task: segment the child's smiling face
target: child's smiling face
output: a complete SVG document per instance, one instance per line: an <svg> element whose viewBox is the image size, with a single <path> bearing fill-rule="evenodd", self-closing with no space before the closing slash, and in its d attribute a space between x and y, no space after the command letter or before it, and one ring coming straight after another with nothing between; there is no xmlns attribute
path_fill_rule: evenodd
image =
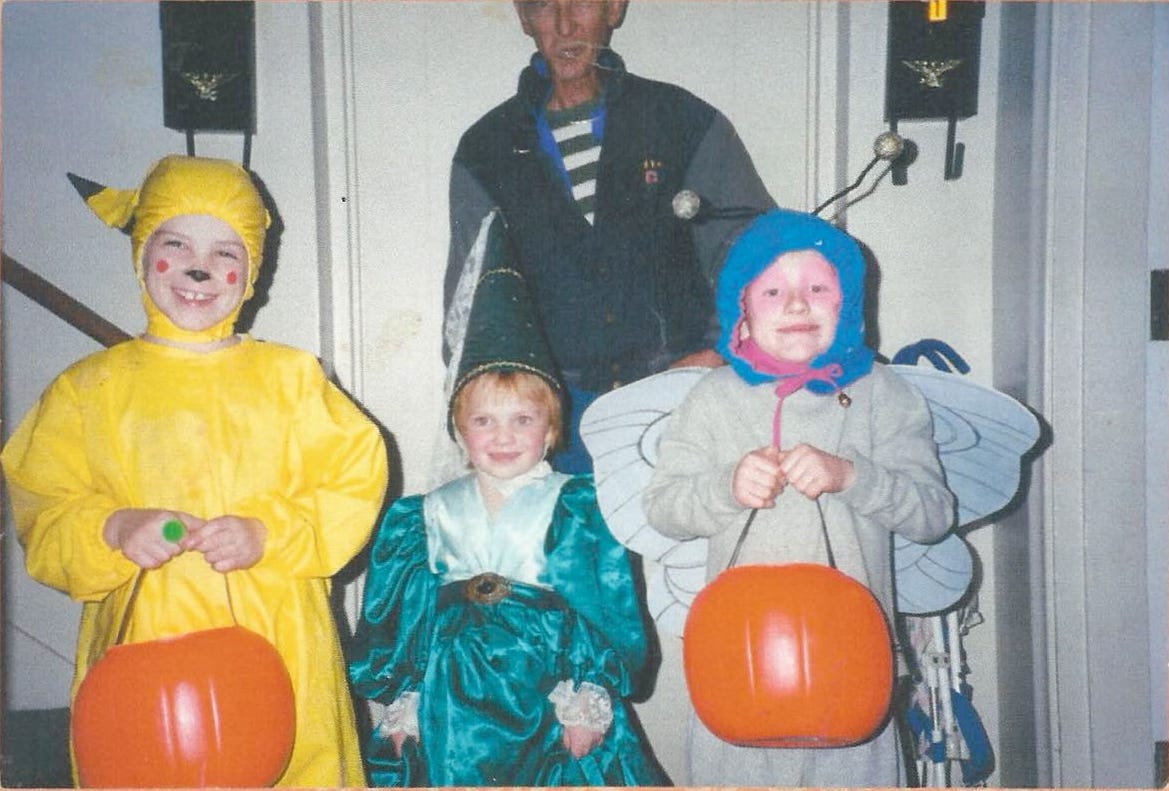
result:
<svg viewBox="0 0 1169 791"><path fill-rule="evenodd" d="M746 287L743 300L745 324L750 336L759 348L774 359L796 363L807 363L828 349L834 340L842 299L842 295L836 270L821 254L811 250L800 250L782 254Z"/></svg>
<svg viewBox="0 0 1169 791"><path fill-rule="evenodd" d="M161 224L146 242L143 253L143 274L148 295L158 309L178 328L194 332L205 330L225 320L241 303L248 280L248 255L242 240L228 224L212 215L174 216Z"/></svg>
<svg viewBox="0 0 1169 791"><path fill-rule="evenodd" d="M473 381L464 404L459 411L456 421L471 463L475 469L502 480L507 480L526 473L542 460L555 435L548 407L540 401L520 395L494 383Z"/></svg>

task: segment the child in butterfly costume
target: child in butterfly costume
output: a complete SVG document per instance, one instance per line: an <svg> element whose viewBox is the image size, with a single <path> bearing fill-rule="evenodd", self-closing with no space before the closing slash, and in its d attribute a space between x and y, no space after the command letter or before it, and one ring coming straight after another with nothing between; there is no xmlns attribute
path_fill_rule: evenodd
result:
<svg viewBox="0 0 1169 791"><path fill-rule="evenodd" d="M1 458L30 576L83 602L73 691L114 640L137 575L144 570L123 640L133 643L236 623L269 639L290 672L295 697L296 735L289 763L276 784L294 786L350 786L364 784L359 748L337 631L329 607L330 578L365 544L385 493L388 465L380 430L329 380L314 357L303 351L234 334L233 325L258 276L269 215L248 172L234 162L172 155L155 164L138 190L114 190L70 176L99 218L130 233L134 266L147 319L143 335L88 356L71 366L52 383L7 443ZM162 529L172 519L184 524L181 541Z"/></svg>
<svg viewBox="0 0 1169 791"><path fill-rule="evenodd" d="M385 517L373 544L350 675L357 694L388 705L366 751L371 783L388 786L453 786L661 785L667 781L636 731L627 698L636 688L647 659L647 641L627 551L610 535L598 508L591 476L571 476L553 471L544 457L560 436L562 392L521 276L511 269L491 268L479 279L449 410L449 427L467 453L472 471L430 492L397 500Z"/></svg>
<svg viewBox="0 0 1169 791"><path fill-rule="evenodd" d="M727 567L750 511L758 509L737 563L829 562L825 530L837 568L871 589L891 621L893 610L892 533L923 543L939 539L954 522L954 501L944 482L926 402L912 386L874 362L874 353L863 345L863 256L853 240L834 226L810 215L776 209L757 218L732 246L719 278L716 301L721 333L718 349L731 364L701 378L669 420L660 442L658 463L643 499L647 518L656 531L674 538L709 537L707 581ZM754 786L897 786L906 782L893 725L858 746L829 749L781 749L740 747L720 741L692 715L689 752L690 784Z"/></svg>

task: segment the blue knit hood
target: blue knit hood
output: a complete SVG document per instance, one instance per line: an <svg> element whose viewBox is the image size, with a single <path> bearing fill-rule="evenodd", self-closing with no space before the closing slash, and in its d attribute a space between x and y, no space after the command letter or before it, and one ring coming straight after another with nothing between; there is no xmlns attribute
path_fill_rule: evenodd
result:
<svg viewBox="0 0 1169 791"><path fill-rule="evenodd" d="M822 381L810 381L806 386L810 391L821 394L834 392L871 371L874 352L863 344L864 258L857 244L850 236L824 220L806 213L777 209L759 216L742 232L729 251L717 284L716 305L720 326L720 334L717 349L730 363L739 376L751 385L774 381L775 377L757 371L732 351L731 341L743 314L743 295L745 288L782 254L802 250L818 251L836 270L842 294L842 302L835 336L830 348L810 362L812 369L837 364L842 372L832 385Z"/></svg>

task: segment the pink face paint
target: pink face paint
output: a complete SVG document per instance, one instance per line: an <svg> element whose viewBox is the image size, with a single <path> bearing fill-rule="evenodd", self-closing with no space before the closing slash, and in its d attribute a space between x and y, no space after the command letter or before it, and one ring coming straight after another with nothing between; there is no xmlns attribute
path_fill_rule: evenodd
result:
<svg viewBox="0 0 1169 791"><path fill-rule="evenodd" d="M165 260L160 259L155 263L155 268L158 273L162 273L166 272L169 268L169 262Z"/></svg>
<svg viewBox="0 0 1169 791"><path fill-rule="evenodd" d="M229 285L233 285L237 282L238 276L236 271L232 270L227 273L226 277L226 281Z"/></svg>

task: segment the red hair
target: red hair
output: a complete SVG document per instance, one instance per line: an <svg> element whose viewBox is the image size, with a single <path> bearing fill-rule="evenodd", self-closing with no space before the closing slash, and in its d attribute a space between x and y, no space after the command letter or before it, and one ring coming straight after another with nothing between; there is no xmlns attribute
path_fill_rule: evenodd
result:
<svg viewBox="0 0 1169 791"><path fill-rule="evenodd" d="M460 389L453 400L451 411L453 424L461 434L466 410L472 393L484 390L508 395L521 400L529 400L543 407L547 412L549 419L550 445L554 447L559 443L562 432L562 414L561 399L545 379L538 375L518 370L491 370L475 376Z"/></svg>

